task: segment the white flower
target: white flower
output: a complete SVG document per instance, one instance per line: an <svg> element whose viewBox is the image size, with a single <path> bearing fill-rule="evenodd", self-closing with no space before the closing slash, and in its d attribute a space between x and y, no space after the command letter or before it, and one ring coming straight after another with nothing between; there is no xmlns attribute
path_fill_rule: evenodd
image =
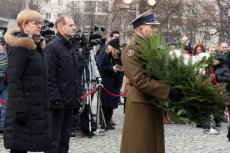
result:
<svg viewBox="0 0 230 153"><path fill-rule="evenodd" d="M171 55L172 58L176 57L179 58L179 57L183 58L184 63L187 65L189 63L191 63L191 59L192 60L190 55L184 53L180 50L176 49L171 51L170 50L169 55Z"/></svg>
<svg viewBox="0 0 230 153"><path fill-rule="evenodd" d="M200 53L197 55L192 56L192 64L194 64L201 61L205 56L207 60L208 56L209 58L209 54L202 52L204 53Z"/></svg>

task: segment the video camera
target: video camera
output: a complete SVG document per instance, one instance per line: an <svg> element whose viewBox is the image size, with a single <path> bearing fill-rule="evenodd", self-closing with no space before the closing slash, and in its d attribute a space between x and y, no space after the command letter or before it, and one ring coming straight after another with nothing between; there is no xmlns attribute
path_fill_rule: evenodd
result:
<svg viewBox="0 0 230 153"><path fill-rule="evenodd" d="M101 38L103 37L99 34L90 33L86 31L82 33L79 29L75 35L74 34L73 41L74 46L75 44L78 48L87 49L85 48L89 49L92 48L92 47L97 45L101 43Z"/></svg>
<svg viewBox="0 0 230 153"><path fill-rule="evenodd" d="M50 21L45 19L41 29L41 36L44 37L44 38L47 43L52 40L53 40L55 36L55 32L52 30L50 29L53 28L54 24L55 23L50 22Z"/></svg>
<svg viewBox="0 0 230 153"><path fill-rule="evenodd" d="M99 34L91 32L90 33L87 31L83 32L82 33L79 29L76 34L74 36L72 40L73 46L74 44L74 50L82 54L82 56L83 54L86 60L88 58L90 54L90 50L92 50L94 46L95 46L101 43L101 38L103 37Z"/></svg>

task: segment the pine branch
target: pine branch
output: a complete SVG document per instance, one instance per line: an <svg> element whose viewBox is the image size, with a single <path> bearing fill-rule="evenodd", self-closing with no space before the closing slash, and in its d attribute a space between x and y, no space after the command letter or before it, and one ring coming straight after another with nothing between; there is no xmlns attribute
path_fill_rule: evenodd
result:
<svg viewBox="0 0 230 153"><path fill-rule="evenodd" d="M169 53L171 51L159 34L158 34L145 41L139 39L137 42L141 47L143 51L142 58L144 62L145 66L145 71L148 76L158 80L163 83L170 84L168 85L176 86L181 89L185 97L180 101L175 102L170 99L166 101L158 100L160 102L154 102L153 104L163 111L169 114L171 119L172 117L174 121L183 122L199 122L201 117L200 114L204 112L208 112L215 115L220 115L223 111L226 104L226 97L220 94L224 90L219 87L211 85L211 79L207 79L207 75L201 73L201 70L204 70L210 67L212 63L213 58L203 58L200 62L193 64L191 62L185 63L185 60L183 56L175 56Z"/></svg>

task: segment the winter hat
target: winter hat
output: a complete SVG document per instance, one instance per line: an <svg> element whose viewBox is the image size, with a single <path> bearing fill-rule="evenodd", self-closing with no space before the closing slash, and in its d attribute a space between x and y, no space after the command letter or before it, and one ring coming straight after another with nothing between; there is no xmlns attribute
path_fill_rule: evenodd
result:
<svg viewBox="0 0 230 153"><path fill-rule="evenodd" d="M119 39L112 39L112 40L108 42L108 46L109 45L118 50L120 50L120 44Z"/></svg>

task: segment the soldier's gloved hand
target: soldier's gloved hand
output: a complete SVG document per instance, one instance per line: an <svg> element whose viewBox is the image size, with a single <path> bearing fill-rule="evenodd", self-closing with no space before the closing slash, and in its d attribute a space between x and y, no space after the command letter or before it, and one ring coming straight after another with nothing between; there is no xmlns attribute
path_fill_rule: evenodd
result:
<svg viewBox="0 0 230 153"><path fill-rule="evenodd" d="M183 96L182 90L174 86L172 87L171 87L169 95L169 97L173 99L174 100L179 100L183 99L184 95Z"/></svg>
<svg viewBox="0 0 230 153"><path fill-rule="evenodd" d="M59 100L55 101L54 101L51 106L52 109L55 115L57 115L61 114L61 112L63 108L63 103Z"/></svg>
<svg viewBox="0 0 230 153"><path fill-rule="evenodd" d="M16 119L15 117L16 121L17 122L20 124L24 125L26 123L27 117L27 113L25 112L19 112L17 113L16 114Z"/></svg>

